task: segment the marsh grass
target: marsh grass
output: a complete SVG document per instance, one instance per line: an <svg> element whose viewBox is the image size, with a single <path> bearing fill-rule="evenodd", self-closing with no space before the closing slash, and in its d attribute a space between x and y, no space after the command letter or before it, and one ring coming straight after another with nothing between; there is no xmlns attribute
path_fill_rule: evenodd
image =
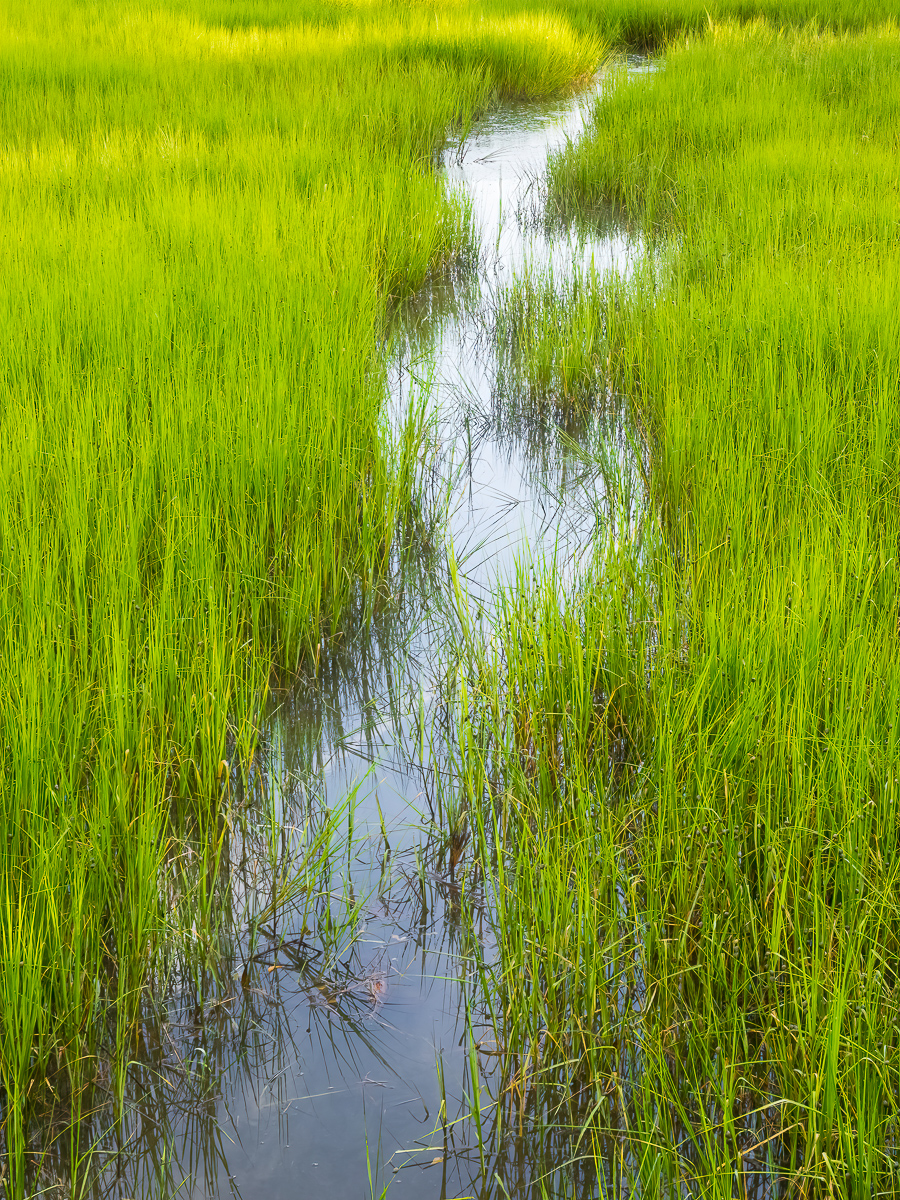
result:
<svg viewBox="0 0 900 1200"><path fill-rule="evenodd" d="M703 41L673 45L654 74L620 82L599 99L589 135L552 164L551 184L569 211L614 203L665 253L627 283L607 286L604 322L614 389L630 396L647 432L649 492L642 522L598 539L595 569L566 599L556 578L526 573L503 598L491 641L465 637L459 698L460 766L480 866L493 886L498 963L485 967L485 1017L501 1050L508 1128L549 1121L581 1129L573 1153L604 1156L600 1172L636 1194L892 1196L897 1190L898 1021L897 732L897 512L900 265L896 240L900 41L894 24L855 35L713 23Z"/></svg>
<svg viewBox="0 0 900 1200"><path fill-rule="evenodd" d="M482 21L469 12L343 6L332 14L297 11L286 25L264 4L230 15L188 6L152 10L110 5L8 6L0 28L0 221L2 438L0 442L0 670L6 683L0 717L3 780L0 852L0 1066L8 1188L24 1193L29 1122L45 1080L63 1070L74 1109L72 1171L85 1162L77 1134L79 1100L110 1046L120 1095L135 1020L161 961L189 928L211 948L230 920L221 891L236 797L259 770L258 730L271 671L297 672L337 630L350 606L372 615L399 530L411 521L423 430L415 412L392 440L385 436L385 371L378 347L389 297L401 297L464 249L470 237L464 210L444 195L432 163L442 139L504 94L554 92L584 74L597 58L598 42L572 33L563 18L504 15Z"/></svg>
<svg viewBox="0 0 900 1200"><path fill-rule="evenodd" d="M383 581L402 532L415 525L425 424L415 413L393 442L385 435L383 338L389 308L472 247L465 207L442 193L434 151L503 96L549 96L588 77L610 40L645 47L676 40L659 74L604 96L589 140L555 163L552 182L564 212L612 202L646 233L676 248L675 262L619 294L509 298L509 330L539 314L524 364L536 394L567 397L595 369L590 322L604 320L606 387L631 397L650 445L651 515L599 538L593 575L568 602L550 575L504 594L494 644L461 634L459 789L452 832L470 828L496 906L499 965L484 968L483 1010L500 1048L500 1124L482 1126L474 1056L471 1098L482 1142L539 1113L548 1129L574 1129L573 1156L610 1153L620 1186L732 1195L734 1173L760 1172L804 1191L865 1196L893 1187L897 1090L896 655L898 264L896 241L897 29L874 4L770 3L573 3L540 13L515 5L204 3L155 8L7 4L0 26L0 332L0 672L0 1072L3 1082L4 1187L21 1197L47 1152L41 1117L54 1094L53 1162L77 1195L94 1167L81 1120L106 1088L112 1145L125 1127L124 1099L143 1009L176 973L214 976L223 938L249 911L234 891L234 827L256 822L270 886L253 928L286 906L318 903L322 942L340 951L353 942L354 902L325 900L339 832L321 814L285 849L258 733L270 680L312 669L352 612L365 623L385 600Z"/></svg>
<svg viewBox="0 0 900 1200"><path fill-rule="evenodd" d="M528 272L503 291L496 306L496 325L494 334L500 353L500 371L497 385L500 402L510 421L516 418L509 405L513 404L544 411L550 420L570 423L587 408L595 409L605 386L604 370L608 354L604 327L606 300L594 274L577 274L557 285L551 274L535 279Z"/></svg>

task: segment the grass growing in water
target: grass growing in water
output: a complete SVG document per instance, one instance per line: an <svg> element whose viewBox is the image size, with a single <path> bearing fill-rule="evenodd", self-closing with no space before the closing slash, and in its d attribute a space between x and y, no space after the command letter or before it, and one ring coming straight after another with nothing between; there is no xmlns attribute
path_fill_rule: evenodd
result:
<svg viewBox="0 0 900 1200"><path fill-rule="evenodd" d="M552 278L533 279L529 271L503 291L498 301L495 334L501 356L501 374L497 384L505 409L518 402L525 411L544 412L564 421L587 405L594 407L607 352L604 325L606 303L594 275L576 276L556 286Z"/></svg>
<svg viewBox="0 0 900 1200"><path fill-rule="evenodd" d="M605 326L614 385L639 408L647 433L651 483L642 530L611 536L581 594L562 602L555 578L524 581L506 597L492 648L470 646L461 745L480 861L495 882L500 959L486 989L514 1125L536 1117L574 1127L573 1152L597 1157L613 1184L645 1194L744 1195L744 1189L852 1197L895 1194L900 1046L898 827L897 485L900 468L900 257L897 234L900 37L894 25L851 37L753 26L714 25L703 42L671 47L656 74L623 82L600 100L587 138L552 164L557 206L584 213L612 201L662 252L632 284L608 288Z"/></svg>
<svg viewBox="0 0 900 1200"><path fill-rule="evenodd" d="M171 863L184 839L210 869L177 880L205 938L217 931L215 876L223 853L222 782L249 770L270 666L295 667L354 601L365 609L410 504L415 438L399 462L389 462L381 425L382 367L375 349L387 298L407 293L466 240L464 214L444 199L429 163L445 131L505 94L551 94L594 66L601 32L643 46L758 11L854 29L874 15L850 0L826 13L817 5L574 4L552 17L515 6L179 5L151 12L115 5L6 6L0 35L3 387L2 500L3 841L0 845L0 1055L11 1192L24 1191L28 1104L48 1071L64 1073L76 1098L94 1068L99 1011L111 1016L121 1068L131 1017L172 926ZM896 1044L893 1034L893 669L896 233L890 136L896 33L842 39L724 29L675 54L660 79L611 100L618 123L557 169L558 188L587 205L602 196L679 243L678 269L660 290L623 296L607 320L618 385L641 403L653 438L656 492L667 536L637 556L622 545L587 607L560 614L546 596L510 598L538 631L506 676L480 677L519 816L499 828L522 860L534 815L545 821L546 891L518 892L527 870L501 880L505 963L532 956L525 980L568 980L548 999L514 990L509 1083L524 1115L538 1040L541 1078L611 1084L586 1020L613 1021L614 1002L579 1011L583 988L605 984L596 945L612 948L614 903L637 924L632 980L654 1000L628 1126L630 1172L729 1188L747 1063L759 1047L783 1135L760 1153L784 1153L802 1186L864 1191L888 1181ZM594 817L603 790L588 769L610 736L652 781L615 816ZM590 940L569 974L578 922L560 923L574 885ZM561 733L565 683L581 690L581 725ZM537 938L517 949L517 922L533 910ZM708 1103L686 1111L681 1077ZM747 151L749 115L761 150ZM587 888L594 853L602 876Z"/></svg>
<svg viewBox="0 0 900 1200"><path fill-rule="evenodd" d="M131 1024L157 959L188 913L214 958L221 917L216 886L235 783L250 772L270 669L292 669L338 628L349 603L369 612L398 532L414 515L415 430L392 453L382 414L385 376L378 346L388 298L406 293L467 243L466 213L442 192L431 162L443 135L504 94L553 92L592 68L600 45L555 19L511 14L482 21L468 11L340 7L295 12L287 25L269 25L267 5L243 7L244 23L199 6L156 9L63 4L6 7L0 30L0 218L2 447L0 451L0 671L5 682L0 724L4 788L0 808L0 1065L8 1190L24 1193L29 1113L49 1072L77 1098L95 1070L101 1028L113 1022L117 1079L123 1069ZM178 849L186 841L208 870L180 872ZM77 1121L70 1163L77 1176Z"/></svg>

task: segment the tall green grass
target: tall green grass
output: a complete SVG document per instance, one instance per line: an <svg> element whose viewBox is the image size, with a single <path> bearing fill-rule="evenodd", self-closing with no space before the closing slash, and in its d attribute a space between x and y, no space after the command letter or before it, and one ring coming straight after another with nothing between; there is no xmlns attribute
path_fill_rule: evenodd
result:
<svg viewBox="0 0 900 1200"><path fill-rule="evenodd" d="M64 1075L75 1098L91 1079L104 1030L112 1026L120 1077L131 1022L156 960L192 912L198 935L213 944L222 929L217 887L233 787L251 770L270 671L292 671L338 628L348 607L370 613L399 530L415 518L416 426L394 439L386 432L381 342L387 305L459 253L470 241L465 210L444 193L432 165L444 135L505 94L553 92L592 69L599 45L556 18L513 14L483 21L466 7L428 10L344 6L330 18L313 5L277 25L265 5L229 15L219 6L7 5L0 21L0 336L0 630L2 793L0 801L0 1070L8 1189L19 1196L25 1187L29 1118L48 1074ZM185 875L178 850L186 838L207 869Z"/></svg>
<svg viewBox="0 0 900 1200"><path fill-rule="evenodd" d="M600 1137L604 1102L621 1101L636 1175L729 1189L744 1093L762 1088L798 1185L862 1193L890 1184L896 1072L894 942L896 334L896 27L845 35L893 12L885 5L786 3L441 4L181 2L162 7L8 3L0 19L0 556L0 750L0 1046L7 1191L24 1193L30 1122L46 1077L67 1078L73 1119L71 1164L80 1162L77 1117L105 1037L120 1079L138 1001L188 918L211 945L223 928L216 879L227 860L229 805L257 768L258 723L271 673L295 670L353 609L371 615L398 532L415 518L416 426L393 442L385 431L382 339L388 306L457 256L470 240L464 207L445 196L432 166L441 139L502 97L550 95L591 74L607 39L644 47L680 39L659 76L605 98L590 142L556 165L554 186L571 208L611 201L674 251L667 273L614 298L606 312L607 368L644 414L653 469L651 541L611 540L592 588L560 611L555 584L511 594L496 662L471 645L477 719L465 776L482 848L494 838L518 869L497 877L506 1081L523 1121L537 1080L593 1099L567 1119ZM616 1045L642 1052L626 1081L600 1033L645 1024ZM478 806L491 762L503 781L491 809ZM718 27L726 17L770 17L771 25ZM184 844L205 869L182 870ZM622 988L641 1002L621 1012Z"/></svg>
<svg viewBox="0 0 900 1200"><path fill-rule="evenodd" d="M599 100L587 138L554 161L550 180L557 207L586 219L613 203L655 246L633 282L608 285L601 333L614 389L639 410L650 474L642 523L610 527L583 588L563 601L556 577L526 577L506 596L492 643L467 642L460 756L481 865L495 887L498 964L485 970L485 1015L505 1056L502 1089L517 1117L572 1127L572 1155L596 1156L607 1177L640 1194L730 1196L768 1187L807 1196L895 1195L900 1063L900 892L897 851L898 580L900 441L900 248L898 241L900 40L895 24L853 35L712 23L704 40L671 46L653 75L620 80Z"/></svg>

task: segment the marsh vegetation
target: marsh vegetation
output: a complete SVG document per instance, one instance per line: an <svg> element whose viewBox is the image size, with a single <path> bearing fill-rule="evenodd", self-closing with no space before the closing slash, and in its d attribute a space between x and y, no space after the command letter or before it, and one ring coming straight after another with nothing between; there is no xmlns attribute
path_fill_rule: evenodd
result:
<svg viewBox="0 0 900 1200"><path fill-rule="evenodd" d="M900 1193L900 883L898 879L900 326L900 31L890 4L800 0L418 3L178 0L161 8L55 2L7 5L0 19L0 555L0 1187L11 1196L280 1195L297 1190L454 1196L868 1196Z"/></svg>

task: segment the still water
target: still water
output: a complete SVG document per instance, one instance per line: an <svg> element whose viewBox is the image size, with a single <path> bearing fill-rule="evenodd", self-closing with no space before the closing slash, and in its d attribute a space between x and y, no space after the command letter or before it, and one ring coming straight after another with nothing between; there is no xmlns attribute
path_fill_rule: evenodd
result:
<svg viewBox="0 0 900 1200"><path fill-rule="evenodd" d="M376 617L323 653L316 677L273 699L256 793L235 816L227 899L223 899L226 955L186 954L160 984L155 1018L145 1021L130 1057L125 1114L117 1130L95 1125L96 1148L107 1163L95 1195L274 1198L325 1196L440 1198L534 1194L555 1150L520 1137L493 1138L492 1043L472 1016L476 955L490 959L493 947L476 877L456 871L460 847L449 835L453 809L452 746L442 737L441 674L449 622L445 585L450 554L474 612L482 611L519 564L555 555L562 579L575 573L604 505L605 475L595 466L598 444L623 463L629 454L624 430L598 417L561 432L552 423L510 417L494 318L505 288L528 272L551 273L555 286L579 274L628 273L642 249L623 234L581 235L546 220L540 180L549 154L578 136L600 81L584 93L553 104L509 106L491 115L442 156L447 185L469 200L480 249L476 261L429 284L399 315L390 374L392 412L397 423L424 394L432 419L423 486L441 520L398 569ZM334 824L325 884L314 898L274 895L330 819ZM576 1194L595 1194L595 1180L571 1178ZM94 1100L103 1113L102 1086Z"/></svg>

